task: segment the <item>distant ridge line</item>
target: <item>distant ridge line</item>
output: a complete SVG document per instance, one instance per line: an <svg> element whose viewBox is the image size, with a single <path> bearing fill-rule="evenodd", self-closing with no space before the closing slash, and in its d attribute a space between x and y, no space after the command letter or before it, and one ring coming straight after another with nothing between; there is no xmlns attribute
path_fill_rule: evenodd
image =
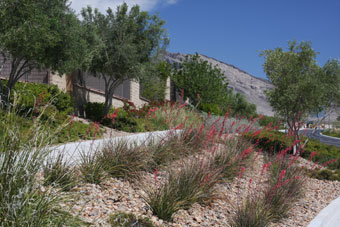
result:
<svg viewBox="0 0 340 227"><path fill-rule="evenodd" d="M240 72L244 73L256 79L258 79L270 84L270 82L266 79L258 77L255 76L235 66L231 64L224 62L213 57L210 57L204 54L200 54L199 52L199 55L206 57L206 58L214 60L222 64L224 64L233 68L239 71ZM191 54L185 54L177 52L178 53L171 52L167 52L167 55L174 58L179 55L193 55Z"/></svg>
<svg viewBox="0 0 340 227"><path fill-rule="evenodd" d="M250 75L250 76L255 78L258 79L259 79L265 82L270 83L268 80L263 78L257 77L237 67L231 64L224 62L213 57L210 57L203 54L199 54L207 58L209 58L221 63L229 66L243 73Z"/></svg>

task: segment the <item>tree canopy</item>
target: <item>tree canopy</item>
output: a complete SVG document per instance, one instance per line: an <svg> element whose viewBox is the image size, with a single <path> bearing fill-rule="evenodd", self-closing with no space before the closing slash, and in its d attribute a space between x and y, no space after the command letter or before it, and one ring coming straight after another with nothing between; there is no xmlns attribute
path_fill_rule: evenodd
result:
<svg viewBox="0 0 340 227"><path fill-rule="evenodd" d="M298 140L298 133L303 120L311 113L316 113L339 102L339 87L340 83L339 64L336 60L331 60L322 67L318 65L315 59L317 54L313 49L310 42L302 42L298 44L294 41L288 43L288 50L284 51L281 47L273 50L265 50L260 54L265 58L265 62L263 66L265 72L269 80L274 86L274 88L266 92L267 97L269 102L275 111L286 120L290 130L294 135Z"/></svg>
<svg viewBox="0 0 340 227"><path fill-rule="evenodd" d="M105 82L105 103L104 114L107 114L112 104L112 96L115 90L124 80L131 79L138 80L146 70L145 69L150 61L151 56L157 54L161 48L165 48L168 42L167 34L162 26L166 23L156 15L150 16L148 12L140 11L139 5L133 6L130 10L125 2L122 6L118 6L115 13L109 8L105 15L101 13L96 9L94 10L90 7L82 10L82 15L86 24L91 24L96 28L96 32L98 36L99 44L95 55L91 62L89 70L96 76L103 78Z"/></svg>
<svg viewBox="0 0 340 227"><path fill-rule="evenodd" d="M70 72L81 65L86 52L85 43L82 39L84 32L80 26L80 22L74 13L70 8L67 0L24 0L20 1L10 0L2 0L0 3L0 51L7 61L10 61L11 67L7 88L2 91L2 98L6 100L9 91L22 76L30 73L33 68L39 68L44 67L60 73Z"/></svg>
<svg viewBox="0 0 340 227"><path fill-rule="evenodd" d="M163 101L166 93L166 83L167 79L171 76L171 65L164 61L160 61L162 62L152 62L149 67L145 67L147 68L147 73L143 73L143 77L140 78L141 93L140 95L145 98L151 101Z"/></svg>
<svg viewBox="0 0 340 227"><path fill-rule="evenodd" d="M197 53L191 56L187 55L185 59L179 65L174 67L174 72L172 76L172 79L178 89L184 89L184 99L189 98L191 103L195 105L199 102L208 103L212 103L220 105L224 105L227 98L228 84L226 80L222 71L216 66L212 66L212 64L207 61L201 59Z"/></svg>
<svg viewBox="0 0 340 227"><path fill-rule="evenodd" d="M256 115L256 105L248 103L244 96L240 94L233 94L231 90L228 87L227 79L221 69L204 60L196 53L195 55L186 57L179 65L175 65L171 78L179 90L184 89L184 99L188 98L193 105L199 104L198 108L207 112L212 112L215 114L221 114L230 107L232 115L241 115L249 117L252 115Z"/></svg>

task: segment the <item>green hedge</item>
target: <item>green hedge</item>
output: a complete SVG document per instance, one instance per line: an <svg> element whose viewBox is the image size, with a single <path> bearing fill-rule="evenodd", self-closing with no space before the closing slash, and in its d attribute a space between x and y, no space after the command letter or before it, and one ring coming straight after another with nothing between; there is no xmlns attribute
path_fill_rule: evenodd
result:
<svg viewBox="0 0 340 227"><path fill-rule="evenodd" d="M340 149L335 146L324 144L314 139L310 139L305 147L304 152L300 155L304 158L309 159L313 151L318 153L311 159L315 162L322 164L327 162L331 160L338 159L326 166L331 169L340 169ZM249 134L245 135L248 139L251 139L252 143L258 143L257 147L261 148L265 151L274 152L278 152L291 146L293 141L293 138L287 138L284 133L279 132L275 131L269 132L263 132L257 136L253 137Z"/></svg>

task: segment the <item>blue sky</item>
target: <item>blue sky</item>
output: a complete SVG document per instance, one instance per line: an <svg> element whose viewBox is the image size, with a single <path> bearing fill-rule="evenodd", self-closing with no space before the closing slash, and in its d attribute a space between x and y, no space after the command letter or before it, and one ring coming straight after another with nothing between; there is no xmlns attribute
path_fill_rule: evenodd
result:
<svg viewBox="0 0 340 227"><path fill-rule="evenodd" d="M158 12L161 18L165 20L170 38L169 52L193 53L198 52L236 66L255 76L265 78L266 76L262 69L263 58L259 57L259 50L272 49L276 47L287 47L287 41L295 39L299 41L311 41L313 49L320 53L316 59L321 66L330 58L340 58L340 0L334 0L209 0L125 0L130 5L139 4L143 9L154 13ZM103 10L109 6L113 8L124 1L118 0L75 0L72 5L76 9L88 4Z"/></svg>

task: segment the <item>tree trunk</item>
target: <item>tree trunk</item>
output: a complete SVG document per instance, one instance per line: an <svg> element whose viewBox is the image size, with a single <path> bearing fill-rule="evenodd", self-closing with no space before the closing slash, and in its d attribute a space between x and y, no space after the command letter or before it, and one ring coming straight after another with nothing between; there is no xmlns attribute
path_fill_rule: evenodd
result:
<svg viewBox="0 0 340 227"><path fill-rule="evenodd" d="M108 114L110 109L112 106L112 101L113 91L109 91L108 94L105 94L104 112L103 114L105 115L103 117L107 115Z"/></svg>
<svg viewBox="0 0 340 227"><path fill-rule="evenodd" d="M16 83L25 73L29 73L32 69L32 65L29 65L27 60L20 66L22 59L20 58L13 58L11 64L11 69L8 80L7 86L1 86L0 94L1 96L1 100L6 106L9 100L9 96L11 91L14 87ZM27 67L27 71L26 69Z"/></svg>
<svg viewBox="0 0 340 227"><path fill-rule="evenodd" d="M300 128L300 123L298 122L294 119L290 121L290 118L287 117L287 124L289 128L289 129L288 133L292 135L294 139L293 144L294 142L293 151L293 155L298 155L299 152L298 151L300 146L300 142L298 143L295 142L300 140L299 132ZM299 125L296 125L297 124Z"/></svg>
<svg viewBox="0 0 340 227"><path fill-rule="evenodd" d="M102 75L103 80L104 78L105 86L105 95L104 112L104 116L106 116L109 112L109 111L112 106L112 98L115 90L122 82L122 80L118 79L112 79L113 77L112 75L110 78L106 78L105 75Z"/></svg>

